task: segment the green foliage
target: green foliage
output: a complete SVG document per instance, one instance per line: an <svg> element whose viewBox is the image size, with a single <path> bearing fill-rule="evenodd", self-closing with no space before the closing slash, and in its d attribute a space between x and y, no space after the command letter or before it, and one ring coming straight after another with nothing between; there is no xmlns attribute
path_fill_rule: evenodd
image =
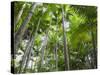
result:
<svg viewBox="0 0 100 75"><path fill-rule="evenodd" d="M55 55L55 48L57 48L58 65L58 71L62 71L65 70L64 55L64 48L63 39L62 20L62 15L61 4L51 4L43 3L43 4L38 6L34 11L33 15L30 21L27 25L27 29L29 32L29 34L35 36L35 32L40 18L41 18L39 29L38 29L34 44L32 46L33 56L31 53L31 56L33 60L33 64L35 64L35 66L33 65L32 67L34 68L27 68L27 71L25 72L45 72L56 71L56 62L54 57ZM86 66L86 61L90 66L96 66L96 64L93 64L94 60L92 59L95 54L92 55L89 53L94 51L94 45L95 45L95 46L97 50L97 43L96 45L97 40L97 7L93 6L88 6L70 5L64 4L64 11L65 21L66 19L69 23L69 28L65 29L69 31L67 31L65 32L66 38L69 54L70 70L88 69L90 67ZM22 23L28 14L30 10L31 6L32 3L26 2L26 6L22 15L15 29L15 33L19 29ZM20 9L24 3L25 2L15 2L15 8L14 13L15 19ZM41 47L45 48L44 49L44 64L41 64ZM16 74L19 70L19 66L17 67L15 65ZM25 46L21 45L18 47L21 49L25 49L23 47ZM90 58L92 58L89 61L85 59L89 57ZM46 38L42 39L44 37L42 36L47 36L47 40ZM30 37L27 33L25 35ZM24 37L22 41L25 40ZM91 34L93 31L93 35ZM46 44L44 47L44 43ZM93 43L96 43L94 44L93 46ZM15 63L17 61L16 59ZM93 39L94 37L94 41ZM57 43L57 47L56 45ZM21 50L23 51L25 50ZM19 62L18 64L20 64ZM91 67L93 68L95 67ZM28 40L29 42L29 39ZM89 56L90 55L92 56Z"/></svg>

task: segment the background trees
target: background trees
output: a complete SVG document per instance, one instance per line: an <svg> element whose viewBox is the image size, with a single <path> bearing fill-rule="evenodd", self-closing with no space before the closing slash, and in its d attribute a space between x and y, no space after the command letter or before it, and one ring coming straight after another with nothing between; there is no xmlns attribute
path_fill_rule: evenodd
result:
<svg viewBox="0 0 100 75"><path fill-rule="evenodd" d="M97 68L97 8L94 6L86 6L72 5L62 4L64 5L58 4L36 3L24 2L23 2L14 2L14 18L16 19L14 22L15 25L14 30L14 43L15 47L14 51L15 51L14 57L11 62L15 61L15 66L12 65L13 68L14 66L15 71L14 73L39 72L44 72L69 70L89 69L92 69Z"/></svg>

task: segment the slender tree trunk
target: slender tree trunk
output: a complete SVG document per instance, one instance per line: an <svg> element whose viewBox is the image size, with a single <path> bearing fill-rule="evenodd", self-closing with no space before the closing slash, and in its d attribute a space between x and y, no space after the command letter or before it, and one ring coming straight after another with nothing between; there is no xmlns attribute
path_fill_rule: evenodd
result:
<svg viewBox="0 0 100 75"><path fill-rule="evenodd" d="M31 56L31 51L33 50L30 50L27 56L26 63L25 65L24 72L26 72L27 68L28 67Z"/></svg>
<svg viewBox="0 0 100 75"><path fill-rule="evenodd" d="M14 26L15 28L17 24L22 15L23 11L26 6L26 4L25 2L22 6L21 10L19 12L15 21L14 22Z"/></svg>
<svg viewBox="0 0 100 75"><path fill-rule="evenodd" d="M30 48L34 40L34 38L32 38L31 42L30 40L25 50L25 53L22 59L20 66L19 73L21 73L23 69L25 64L27 61L27 57L30 51Z"/></svg>
<svg viewBox="0 0 100 75"><path fill-rule="evenodd" d="M55 54L54 52L55 56L56 68L56 72L58 69L58 56L57 51L58 47L57 49L58 45L57 44L58 42L56 40L55 50ZM57 20L56 25L56 34L57 36L55 37L59 36L57 34L58 34L57 30L58 32L58 18L56 17Z"/></svg>
<svg viewBox="0 0 100 75"><path fill-rule="evenodd" d="M45 40L43 40L41 47L41 66L43 66L44 60L44 56L45 52L44 51L46 47L47 43L47 33L45 36Z"/></svg>
<svg viewBox="0 0 100 75"><path fill-rule="evenodd" d="M65 66L65 70L69 70L70 69L69 64L69 57L68 50L66 42L66 37L65 32L64 28L65 30L64 25L65 27L64 22L64 10L62 5L62 22L63 34L64 47L64 54Z"/></svg>
<svg viewBox="0 0 100 75"><path fill-rule="evenodd" d="M55 48L54 52L55 50L54 55L55 53L54 57L55 55L56 67L56 72L58 69L58 59L57 48L57 44L56 44Z"/></svg>
<svg viewBox="0 0 100 75"><path fill-rule="evenodd" d="M43 66L44 58L44 52L45 46L43 46L41 50L42 54L41 52L41 58L42 62L41 60L41 66Z"/></svg>
<svg viewBox="0 0 100 75"><path fill-rule="evenodd" d="M33 12L37 5L35 4L37 3L33 3L32 6L32 7L28 15L22 24L19 29L15 34L15 38L14 42L15 46L14 44L15 51L14 52L16 55L17 51L16 50L19 44L22 39L22 35L23 37L25 30L28 28L26 26L30 20L33 14Z"/></svg>
<svg viewBox="0 0 100 75"><path fill-rule="evenodd" d="M38 62L38 58L37 57L35 61L33 60L35 64L33 70L37 69ZM39 45L37 49L38 51L39 49ZM39 56L39 54L36 55Z"/></svg>
<svg viewBox="0 0 100 75"><path fill-rule="evenodd" d="M23 69L23 66L24 64L27 66L26 64L28 63L27 61L29 60L27 60L27 57L28 59L31 59L29 58L28 54L30 55L31 54L31 51L32 49L31 49L34 44L34 41L37 35L37 30L38 30L40 23L41 18L40 18L36 29L36 28L35 35L33 36L33 35L31 35L31 39L27 45L26 49L25 49L25 53L24 56L23 55L22 61L20 65L20 70L19 70L19 74L22 70ZM27 62L27 63L26 63ZM26 64L25 64L26 63Z"/></svg>
<svg viewBox="0 0 100 75"><path fill-rule="evenodd" d="M31 66L31 72L33 69L33 63L34 61L32 59Z"/></svg>

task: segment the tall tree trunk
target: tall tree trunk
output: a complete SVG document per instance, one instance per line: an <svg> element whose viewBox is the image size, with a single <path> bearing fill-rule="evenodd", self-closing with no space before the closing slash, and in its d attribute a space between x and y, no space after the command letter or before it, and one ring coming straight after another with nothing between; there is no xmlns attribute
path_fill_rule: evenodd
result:
<svg viewBox="0 0 100 75"><path fill-rule="evenodd" d="M69 57L68 50L66 42L66 37L65 32L64 28L65 30L64 25L65 27L64 22L64 10L62 5L62 23L63 33L63 37L64 49L64 54L65 66L65 70L69 70L70 69L69 64Z"/></svg>
<svg viewBox="0 0 100 75"><path fill-rule="evenodd" d="M24 72L26 72L27 68L28 67L31 56L31 54L32 50L30 50L27 56L26 62L25 65Z"/></svg>
<svg viewBox="0 0 100 75"><path fill-rule="evenodd" d="M26 5L26 4L25 2L22 6L22 7L17 16L17 17L14 22L14 26L15 28L17 24L22 15L24 9Z"/></svg>
<svg viewBox="0 0 100 75"><path fill-rule="evenodd" d="M58 69L58 59L57 48L57 42L54 49L54 58L56 65L55 63L56 67L56 72Z"/></svg>
<svg viewBox="0 0 100 75"><path fill-rule="evenodd" d="M40 54L41 58L41 63L40 67L43 67L44 61L44 57L45 51L44 51L47 46L47 41L48 43L47 39L48 41L48 30L49 30L48 28L45 32L45 35L44 35L42 40L40 41L42 41L40 49L41 51L41 56ZM51 22L50 23L51 25Z"/></svg>
<svg viewBox="0 0 100 75"><path fill-rule="evenodd" d="M23 56L21 64L20 64L20 70L19 70L19 74L22 70L23 69L23 66L25 64L26 65L26 67L28 66L26 64L29 62L28 61L27 58L30 59L30 55L32 51L31 50L33 50L31 49L34 44L34 41L37 35L37 30L38 30L40 23L41 18L40 18L35 33L34 37L32 34L31 37L30 41L28 42L26 49L25 49L25 53L24 56ZM28 54L29 54L29 55ZM27 62L27 63L26 62ZM25 63L26 63L26 64Z"/></svg>
<svg viewBox="0 0 100 75"><path fill-rule="evenodd" d="M27 62L27 58L29 57L27 57L30 52L31 45L33 44L34 38L32 38L28 43L28 45L26 47L24 57L23 55L22 60L20 66L19 73L21 73L24 68L24 65L27 65L25 63Z"/></svg>
<svg viewBox="0 0 100 75"><path fill-rule="evenodd" d="M41 49L41 66L43 66L44 58L44 51L45 47L44 45Z"/></svg>
<svg viewBox="0 0 100 75"><path fill-rule="evenodd" d="M41 49L41 66L43 66L44 60L44 54L45 52L44 51L46 47L47 43L47 35L46 33L45 38L43 41L40 49Z"/></svg>
<svg viewBox="0 0 100 75"><path fill-rule="evenodd" d="M32 59L31 66L31 72L33 69L33 62L35 62L32 58L31 61ZM34 56L33 57L34 59Z"/></svg>
<svg viewBox="0 0 100 75"><path fill-rule="evenodd" d="M57 46L58 42L59 41L56 41L55 50L55 54L54 52L55 56L55 60L56 64L55 63L56 67L56 72L58 69L58 56L57 51L58 47L57 49L58 45ZM57 19L56 26L56 34L57 36L55 37L59 36L57 34L58 34L57 30L58 32L58 17L55 18Z"/></svg>
<svg viewBox="0 0 100 75"><path fill-rule="evenodd" d="M14 48L15 48L14 51L15 49L14 54L18 53L17 52L16 50L19 44L22 39L22 35L23 37L25 30L28 28L26 26L30 20L33 14L33 12L37 5L38 4L34 3L33 2L32 7L28 15L22 24L19 29L15 34L14 45L15 43Z"/></svg>

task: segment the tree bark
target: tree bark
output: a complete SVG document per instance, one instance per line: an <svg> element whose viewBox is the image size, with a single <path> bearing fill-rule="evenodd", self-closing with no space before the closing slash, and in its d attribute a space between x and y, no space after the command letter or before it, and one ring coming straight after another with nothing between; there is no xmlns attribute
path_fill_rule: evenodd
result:
<svg viewBox="0 0 100 75"><path fill-rule="evenodd" d="M22 6L21 10L19 12L15 21L14 22L14 26L15 28L17 24L22 15L23 11L26 6L26 4L25 2Z"/></svg>
<svg viewBox="0 0 100 75"><path fill-rule="evenodd" d="M23 56L21 64L20 64L20 70L19 70L19 74L22 70L24 64L26 65L26 67L28 66L26 64L28 63L29 60L27 60L27 58L30 59L31 50L32 50L31 48L32 48L33 45L34 45L34 41L37 35L37 30L38 30L40 23L41 18L40 18L35 33L34 37L32 34L31 37L30 41L28 42L27 47L26 47L24 56ZM27 61L25 62L25 61ZM25 64L26 63L26 64Z"/></svg>
<svg viewBox="0 0 100 75"><path fill-rule="evenodd" d="M55 56L55 60L56 64L55 63L56 67L56 71L58 71L58 56L57 52L58 48L58 41L56 41L55 50L55 54L54 52ZM56 25L56 34L57 36L55 37L59 36L57 34L58 34L57 30L58 32L58 18L56 17L57 20Z"/></svg>
<svg viewBox="0 0 100 75"><path fill-rule="evenodd" d="M31 56L31 54L32 50L30 50L27 56L26 62L25 65L24 72L26 72L28 66Z"/></svg>
<svg viewBox="0 0 100 75"><path fill-rule="evenodd" d="M28 15L24 21L19 29L15 34L14 45L15 43L14 47L15 49L13 50L15 50L14 52L16 55L17 51L18 50L16 50L19 44L22 39L22 35L23 37L25 30L28 28L26 26L30 20L33 14L33 12L37 5L35 4L37 3L33 3L32 6L32 7Z"/></svg>
<svg viewBox="0 0 100 75"><path fill-rule="evenodd" d="M44 51L47 44L47 33L45 36L45 40L43 40L41 47L41 66L43 66L44 60L44 54L45 52Z"/></svg>
<svg viewBox="0 0 100 75"><path fill-rule="evenodd" d="M57 45L56 43L54 50L54 58L56 65L55 63L56 67L56 72L58 69L58 60L57 49Z"/></svg>
<svg viewBox="0 0 100 75"><path fill-rule="evenodd" d="M42 62L41 60L41 66L43 66L44 58L44 51L45 47L44 45L41 49L41 58Z"/></svg>
<svg viewBox="0 0 100 75"><path fill-rule="evenodd" d="M19 73L21 73L24 67L24 65L27 65L24 63L27 63L27 59L30 52L30 49L33 43L34 39L33 37L28 43L27 47L26 47L24 56L23 56L20 66Z"/></svg>
<svg viewBox="0 0 100 75"><path fill-rule="evenodd" d="M65 32L64 28L65 30L64 25L64 10L62 5L62 23L63 33L63 37L64 49L64 54L65 66L65 70L69 70L70 69L69 64L69 57L68 50L66 42L66 37Z"/></svg>

